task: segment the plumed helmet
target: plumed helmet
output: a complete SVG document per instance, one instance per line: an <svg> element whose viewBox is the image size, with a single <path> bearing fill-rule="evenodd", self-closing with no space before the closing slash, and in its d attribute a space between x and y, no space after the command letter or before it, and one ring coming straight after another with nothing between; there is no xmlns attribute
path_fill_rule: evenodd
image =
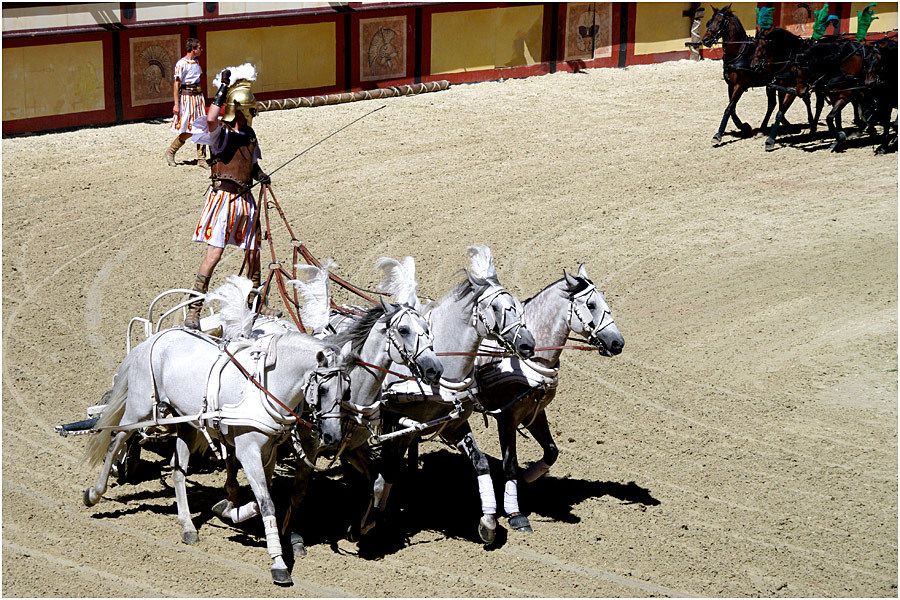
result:
<svg viewBox="0 0 900 600"><path fill-rule="evenodd" d="M238 112L243 113L248 125L252 125L253 118L257 113L256 99L251 90L251 81L245 79L241 79L233 83L229 88L224 109L223 121L230 123L234 121Z"/></svg>

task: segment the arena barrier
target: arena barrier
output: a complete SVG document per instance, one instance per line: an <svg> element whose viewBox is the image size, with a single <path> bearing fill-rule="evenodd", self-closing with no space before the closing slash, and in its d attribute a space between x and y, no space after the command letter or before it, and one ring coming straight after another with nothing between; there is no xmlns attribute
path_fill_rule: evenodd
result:
<svg viewBox="0 0 900 600"><path fill-rule="evenodd" d="M326 95L269 100L257 102L257 108L258 112L305 107L313 107L339 104L363 100L415 95L419 94L445 90L449 88L450 83L446 80L408 85L395 86L377 89Z"/></svg>
<svg viewBox="0 0 900 600"><path fill-rule="evenodd" d="M210 98L214 76L224 67L252 61L260 74L253 90L259 102L288 98L280 107L324 105L367 98L383 98L400 91L444 81L452 84L525 77L590 68L620 67L691 58L720 58L721 48L698 48L691 40L704 32L711 11L710 3L674 2L405 2L401 3L317 2L252 3L222 2L137 3L4 3L3 8L3 136L79 127L112 124L154 118L171 119L173 69L188 37L199 39L203 47L201 84ZM812 21L811 12L823 3L784 2L776 4L774 24L808 37ZM897 2L879 2L871 36L897 29ZM834 2L831 9L840 19L840 31L854 34L857 27L856 14L866 2ZM732 8L752 36L756 8L768 3L732 2ZM59 81L67 81L67 94L58 94Z"/></svg>

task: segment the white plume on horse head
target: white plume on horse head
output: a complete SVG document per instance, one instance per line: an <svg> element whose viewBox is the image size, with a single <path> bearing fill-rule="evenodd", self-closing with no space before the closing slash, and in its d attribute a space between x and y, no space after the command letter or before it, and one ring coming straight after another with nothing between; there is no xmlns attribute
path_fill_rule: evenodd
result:
<svg viewBox="0 0 900 600"><path fill-rule="evenodd" d="M238 66L226 67L222 69L223 72L226 68L231 71L230 82L232 84L240 80L256 81L257 76L256 67L250 63L245 63ZM215 88L218 88L221 84L221 70L216 76L213 83Z"/></svg>
<svg viewBox="0 0 900 600"><path fill-rule="evenodd" d="M466 252L470 260L470 274L482 279L487 279L492 277L496 277L496 271L493 262L492 252L488 246L484 245L474 245L468 247Z"/></svg>
<svg viewBox="0 0 900 600"><path fill-rule="evenodd" d="M329 270L337 265L331 257L322 260L319 266L300 264L296 265L298 272L298 279L287 281L298 290L303 297L304 303L301 312L301 317L304 323L308 325L312 331L318 331L327 326L329 321L330 296L329 287Z"/></svg>
<svg viewBox="0 0 900 600"><path fill-rule="evenodd" d="M243 337L249 337L252 329L255 313L247 306L247 299L253 288L253 283L250 279L237 275L230 275L224 284L208 294L208 300L218 300L221 304L219 313L222 320L224 339L235 339Z"/></svg>
<svg viewBox="0 0 900 600"><path fill-rule="evenodd" d="M384 279L378 287L379 291L391 294L393 302L416 307L418 303L418 299L416 295L417 287L415 276L415 262L412 256L407 256L399 261L389 257L381 257L376 262L376 267L383 272Z"/></svg>

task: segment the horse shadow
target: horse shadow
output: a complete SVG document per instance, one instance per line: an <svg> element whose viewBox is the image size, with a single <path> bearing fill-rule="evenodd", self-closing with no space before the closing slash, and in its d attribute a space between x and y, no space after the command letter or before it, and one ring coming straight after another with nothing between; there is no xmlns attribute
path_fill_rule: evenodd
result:
<svg viewBox="0 0 900 600"><path fill-rule="evenodd" d="M389 505L387 530L382 529L373 540L363 540L359 547L359 557L377 560L415 543L429 543L442 538L454 538L484 545L477 533L477 523L482 514L477 483L469 460L454 452L440 450L420 456L421 468L406 474L393 488ZM519 503L523 513L572 524L581 522L572 509L586 500L608 496L629 504L641 504L644 508L661 504L648 490L631 481L627 483L555 477L547 475L536 482L519 486ZM500 510L505 484L501 461L488 456ZM503 526L505 519L498 519L497 539L483 548L489 552L503 547L511 534ZM441 538L411 543L411 538L424 531L436 532Z"/></svg>
<svg viewBox="0 0 900 600"><path fill-rule="evenodd" d="M470 461L462 455L442 449L420 456L420 468L405 471L392 489L386 513L373 533L359 539L356 554L365 560L379 560L412 545L432 543L447 538L465 540L491 551L501 548L507 543L509 534L503 525L506 519L499 519L496 540L484 546L476 531L481 512L478 487ZM347 537L352 525L361 514L361 504L367 500L369 493L350 478L326 473L310 478L308 491L297 512L291 515L291 529L301 533L306 547L326 546L334 553L347 553L338 547L338 541ZM574 508L588 499L607 497L646 508L661 505L650 491L633 482L601 481L572 478L559 478L548 474L534 483L519 485L519 502L523 513L570 524L581 522ZM165 457L151 462L145 453L133 482L161 481L161 489L128 491L128 485L121 486L114 499L119 507L91 515L95 519L114 518L145 512L171 517L175 528L175 495L169 478L171 470ZM222 521L212 513L211 507L225 496L223 485L203 485L188 475L187 487L194 523L201 535L205 526L230 529L229 540L250 547L258 547L265 539L261 521L257 517L238 524ZM293 466L289 460L276 470L271 489L280 526L290 504L293 481ZM488 458L500 510L505 484L501 462L495 458ZM192 474L195 466L211 471L218 469L216 461L192 460ZM249 486L241 485L238 501L243 504L254 499ZM422 532L434 532L438 537L413 541ZM285 541L285 557L291 566L289 542ZM171 502L153 503L167 498Z"/></svg>

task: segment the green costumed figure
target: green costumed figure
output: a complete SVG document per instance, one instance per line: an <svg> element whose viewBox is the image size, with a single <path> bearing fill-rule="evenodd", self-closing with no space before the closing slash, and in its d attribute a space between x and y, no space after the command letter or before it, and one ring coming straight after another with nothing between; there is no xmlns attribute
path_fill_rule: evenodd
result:
<svg viewBox="0 0 900 600"><path fill-rule="evenodd" d="M767 30L773 27L774 21L773 17L774 13L774 7L760 7L756 8L757 28L760 32Z"/></svg>
<svg viewBox="0 0 900 600"><path fill-rule="evenodd" d="M814 40L818 40L825 35L828 16L829 5L826 2L820 10L814 12L814 18L812 38Z"/></svg>
<svg viewBox="0 0 900 600"><path fill-rule="evenodd" d="M878 5L875 3L870 3L861 11L857 11L858 20L856 36L856 40L859 42L863 42L866 38L870 26L873 20L878 18L874 12L874 7Z"/></svg>

